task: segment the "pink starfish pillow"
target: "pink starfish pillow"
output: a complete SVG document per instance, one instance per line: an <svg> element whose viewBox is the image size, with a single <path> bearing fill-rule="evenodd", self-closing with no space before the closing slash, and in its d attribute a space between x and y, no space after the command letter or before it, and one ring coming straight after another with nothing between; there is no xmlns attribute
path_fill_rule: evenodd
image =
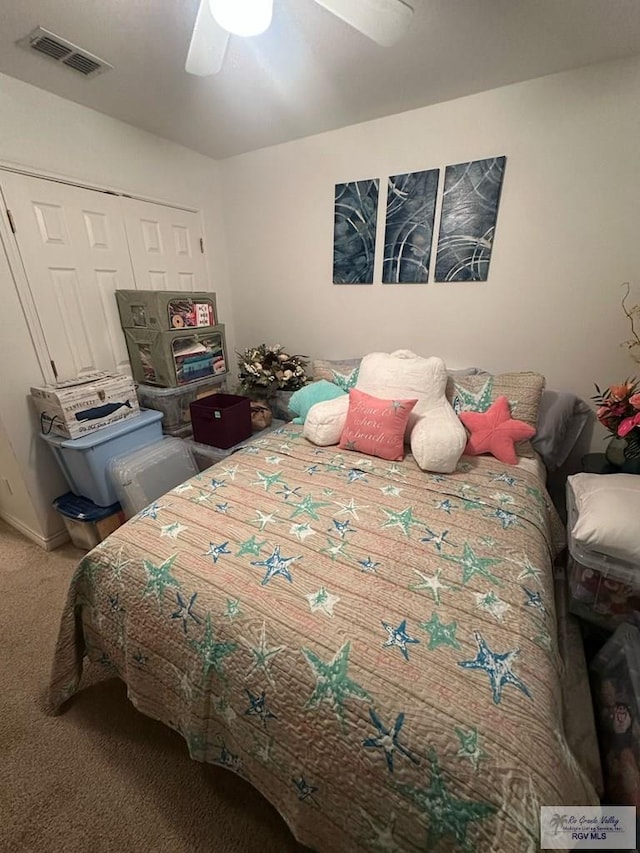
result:
<svg viewBox="0 0 640 853"><path fill-rule="evenodd" d="M499 396L486 412L459 412L459 418L470 433L464 453L468 455L479 455L483 453L489 453L504 463L515 465L519 459L514 448L515 442L531 438L536 434L536 428L522 421L512 419L507 397Z"/></svg>

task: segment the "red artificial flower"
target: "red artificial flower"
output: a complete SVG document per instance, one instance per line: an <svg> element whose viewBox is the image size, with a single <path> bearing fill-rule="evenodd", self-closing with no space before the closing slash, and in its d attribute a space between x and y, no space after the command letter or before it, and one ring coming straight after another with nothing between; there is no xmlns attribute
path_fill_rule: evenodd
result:
<svg viewBox="0 0 640 853"><path fill-rule="evenodd" d="M626 418L620 422L617 431L618 436L623 437L627 436L635 427L640 425L640 412L638 412L634 415Z"/></svg>

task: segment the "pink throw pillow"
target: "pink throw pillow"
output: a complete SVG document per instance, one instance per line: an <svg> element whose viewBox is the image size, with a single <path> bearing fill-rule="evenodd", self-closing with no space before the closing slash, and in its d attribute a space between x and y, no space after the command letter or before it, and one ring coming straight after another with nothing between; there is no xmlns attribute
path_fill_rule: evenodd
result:
<svg viewBox="0 0 640 853"><path fill-rule="evenodd" d="M515 442L533 437L536 432L534 427L522 421L511 419L509 403L506 396L499 396L486 412L459 412L459 418L470 433L464 454L469 455L479 455L483 453L489 453L504 463L515 465L519 461L515 449Z"/></svg>
<svg viewBox="0 0 640 853"><path fill-rule="evenodd" d="M388 400L377 398L355 388L349 391L349 405L346 423L341 436L340 448L351 450L393 461L403 460L404 456L404 438L409 416L418 399L406 400Z"/></svg>

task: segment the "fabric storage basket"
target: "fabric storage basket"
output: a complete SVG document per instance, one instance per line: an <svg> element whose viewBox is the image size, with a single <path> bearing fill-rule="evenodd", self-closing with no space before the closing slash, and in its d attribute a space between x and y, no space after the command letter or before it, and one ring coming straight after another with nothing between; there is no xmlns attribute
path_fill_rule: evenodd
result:
<svg viewBox="0 0 640 853"><path fill-rule="evenodd" d="M197 401L191 404L191 415L194 441L222 448L228 448L252 436L251 411L251 401L246 397L228 394L215 394Z"/></svg>
<svg viewBox="0 0 640 853"><path fill-rule="evenodd" d="M126 519L119 503L106 507L99 507L87 498L75 496L71 491L54 500L53 505L62 517L72 542L76 547L86 550L90 550L102 541L124 523Z"/></svg>
<svg viewBox="0 0 640 853"><path fill-rule="evenodd" d="M161 420L163 416L161 412L145 410L135 417L77 439L65 439L51 435L42 435L43 440L49 444L64 475L71 489L76 495L88 498L100 507L107 507L118 502L118 496L107 474L107 463L111 458L162 440Z"/></svg>
<svg viewBox="0 0 640 853"><path fill-rule="evenodd" d="M605 554L586 548L574 539L572 532L578 517L575 497L569 479L566 488L568 545L569 555L567 573L570 596L569 608L572 613L609 631L614 631L623 622L640 623L640 568Z"/></svg>
<svg viewBox="0 0 640 853"><path fill-rule="evenodd" d="M163 413L163 431L167 433L190 425L191 421L190 406L191 402L214 393L226 391L226 382L225 378L216 379L206 378L185 385L171 388L165 388L141 384L137 388L137 394L140 405L147 409L154 409Z"/></svg>
<svg viewBox="0 0 640 853"><path fill-rule="evenodd" d="M45 434L51 433L68 439L77 438L139 414L139 405L132 379L126 375L101 372L93 372L82 377L52 385L31 388L31 397L40 417L41 430Z"/></svg>
<svg viewBox="0 0 640 853"><path fill-rule="evenodd" d="M180 438L165 437L151 445L111 459L108 465L109 478L113 482L115 490L127 518L131 518L169 491L198 473L191 451Z"/></svg>
<svg viewBox="0 0 640 853"><path fill-rule="evenodd" d="M176 329L213 327L217 324L216 296L214 292L181 291L129 290L116 290L116 297L122 328L144 328L159 331L168 331Z"/></svg>
<svg viewBox="0 0 640 853"><path fill-rule="evenodd" d="M124 329L127 346L134 378L140 383L165 387L174 387L186 384L200 379L226 375L227 371L226 344L224 326L219 325L205 331L157 331L146 329Z"/></svg>

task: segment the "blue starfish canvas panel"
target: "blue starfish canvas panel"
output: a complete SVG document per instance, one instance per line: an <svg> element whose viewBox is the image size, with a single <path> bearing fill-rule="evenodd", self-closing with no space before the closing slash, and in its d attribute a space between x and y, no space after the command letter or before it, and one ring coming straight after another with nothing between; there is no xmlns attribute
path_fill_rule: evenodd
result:
<svg viewBox="0 0 640 853"><path fill-rule="evenodd" d="M317 447L304 439L300 426L289 423L162 496L85 556L71 581L52 670L50 707L57 710L79 689L84 657L106 677L121 677L137 710L178 730L191 757L240 774L277 808L300 843L316 851L511 853L537 850L539 803L596 803L597 795L570 750L564 732L562 692L563 662L559 653L551 560L565 540L538 469L530 465L505 466L493 457L462 457L454 474L421 472L410 454L397 463L336 447ZM465 403L482 402L484 391L468 387Z"/></svg>
<svg viewBox="0 0 640 853"><path fill-rule="evenodd" d="M435 282L487 281L495 233L500 198L506 162L506 156L446 166L435 272Z"/></svg>
<svg viewBox="0 0 640 853"><path fill-rule="evenodd" d="M388 184L383 270L382 283L423 283L428 281L436 200L440 170L434 169L389 177Z"/></svg>
<svg viewBox="0 0 640 853"><path fill-rule="evenodd" d="M334 231L333 280L335 284L373 284L379 185L378 179L339 183L335 187L334 210Z"/></svg>

